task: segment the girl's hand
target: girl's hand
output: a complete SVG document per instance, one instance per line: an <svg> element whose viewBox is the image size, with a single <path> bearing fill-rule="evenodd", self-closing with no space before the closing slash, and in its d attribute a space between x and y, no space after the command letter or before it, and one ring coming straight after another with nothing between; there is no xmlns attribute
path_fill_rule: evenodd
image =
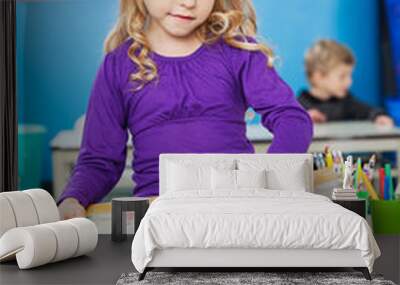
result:
<svg viewBox="0 0 400 285"><path fill-rule="evenodd" d="M327 121L325 114L316 109L309 109L308 112L311 118L314 123L323 123Z"/></svg>
<svg viewBox="0 0 400 285"><path fill-rule="evenodd" d="M394 125L393 119L388 116L384 115L380 115L376 117L374 123L380 125L384 126L393 127Z"/></svg>
<svg viewBox="0 0 400 285"><path fill-rule="evenodd" d="M74 198L67 198L61 202L58 207L60 215L61 220L69 219L77 217L84 217L86 216L86 212L84 207L80 204L78 200Z"/></svg>

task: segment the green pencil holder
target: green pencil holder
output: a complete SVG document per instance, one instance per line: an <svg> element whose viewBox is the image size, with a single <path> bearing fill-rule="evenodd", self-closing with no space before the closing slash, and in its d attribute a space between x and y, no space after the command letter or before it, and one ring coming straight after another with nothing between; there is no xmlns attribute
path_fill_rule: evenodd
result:
<svg viewBox="0 0 400 285"><path fill-rule="evenodd" d="M369 196L368 192L364 191L357 191L356 194L359 199L362 199L367 200Z"/></svg>
<svg viewBox="0 0 400 285"><path fill-rule="evenodd" d="M400 201L396 200L371 200L371 210L373 226L374 233L379 234L400 234Z"/></svg>

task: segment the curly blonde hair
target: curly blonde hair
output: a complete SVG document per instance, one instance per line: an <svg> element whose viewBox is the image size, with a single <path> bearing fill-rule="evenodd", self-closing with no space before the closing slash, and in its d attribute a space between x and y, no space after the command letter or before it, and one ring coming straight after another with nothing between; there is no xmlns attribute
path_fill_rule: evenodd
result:
<svg viewBox="0 0 400 285"><path fill-rule="evenodd" d="M273 67L274 54L271 48L264 44L256 42L249 42L246 37L255 37L257 31L256 16L254 8L251 0L217 0L209 17L202 26L197 29L196 34L201 41L205 43L211 43L221 38L228 44L234 47L250 51L260 51L266 55L268 59L268 66ZM149 56L150 51L150 46L145 34L144 29L147 12L144 4L144 0L120 0L120 10L117 22L107 37L104 44L104 51L107 53L112 51L129 38L133 39L132 43L128 50L128 56L138 67L137 72L130 74L130 80L139 82L138 90L158 76L157 67L153 60Z"/></svg>

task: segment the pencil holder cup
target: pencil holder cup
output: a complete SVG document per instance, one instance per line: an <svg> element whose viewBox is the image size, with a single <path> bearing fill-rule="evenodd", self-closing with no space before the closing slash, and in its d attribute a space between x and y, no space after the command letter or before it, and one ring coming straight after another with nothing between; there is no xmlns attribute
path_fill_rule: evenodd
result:
<svg viewBox="0 0 400 285"><path fill-rule="evenodd" d="M374 233L379 234L400 234L400 201L392 200L371 200L371 210L373 226Z"/></svg>
<svg viewBox="0 0 400 285"><path fill-rule="evenodd" d="M368 192L364 191L357 191L356 194L359 199L369 200L368 199L369 195Z"/></svg>

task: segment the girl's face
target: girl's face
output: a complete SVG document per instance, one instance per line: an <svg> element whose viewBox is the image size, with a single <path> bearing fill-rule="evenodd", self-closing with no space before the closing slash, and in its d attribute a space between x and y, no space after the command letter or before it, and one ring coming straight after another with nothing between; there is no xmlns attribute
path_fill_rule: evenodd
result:
<svg viewBox="0 0 400 285"><path fill-rule="evenodd" d="M171 36L176 37L186 37L190 35L207 20L211 13L215 4L215 0L144 0L144 3L150 17L150 26L155 25Z"/></svg>

